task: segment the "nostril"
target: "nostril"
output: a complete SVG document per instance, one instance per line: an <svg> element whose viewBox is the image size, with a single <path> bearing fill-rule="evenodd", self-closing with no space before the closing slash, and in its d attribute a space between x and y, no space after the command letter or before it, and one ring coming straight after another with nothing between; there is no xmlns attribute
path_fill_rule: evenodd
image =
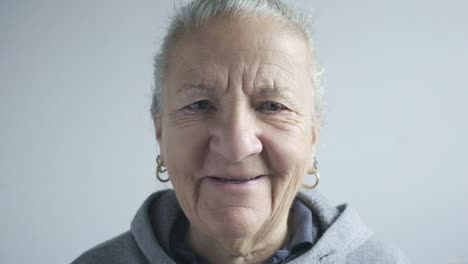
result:
<svg viewBox="0 0 468 264"><path fill-rule="evenodd" d="M240 128L229 131L227 130L220 131L214 135L210 140L209 144L210 148L213 152L218 154L230 162L237 163L248 157L252 155L261 153L263 149L262 143L254 131L250 131L245 129L238 129Z"/></svg>

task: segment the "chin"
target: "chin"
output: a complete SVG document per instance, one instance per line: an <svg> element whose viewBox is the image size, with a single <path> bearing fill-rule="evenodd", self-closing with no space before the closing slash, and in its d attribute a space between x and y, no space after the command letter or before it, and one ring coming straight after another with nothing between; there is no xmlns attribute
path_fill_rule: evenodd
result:
<svg viewBox="0 0 468 264"><path fill-rule="evenodd" d="M234 207L230 207L228 208L224 208L215 212L211 214L211 227L216 234L216 235L235 240L238 239L245 239L254 236L260 229L267 220L268 216L262 214L265 212L257 212L250 208Z"/></svg>

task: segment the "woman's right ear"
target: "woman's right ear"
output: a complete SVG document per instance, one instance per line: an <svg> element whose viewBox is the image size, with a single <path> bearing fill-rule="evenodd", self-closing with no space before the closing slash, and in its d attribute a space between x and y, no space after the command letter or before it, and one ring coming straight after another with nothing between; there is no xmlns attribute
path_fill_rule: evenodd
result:
<svg viewBox="0 0 468 264"><path fill-rule="evenodd" d="M153 115L153 121L155 129L155 135L157 140L159 144L161 144L162 130L162 119L160 113L158 113Z"/></svg>

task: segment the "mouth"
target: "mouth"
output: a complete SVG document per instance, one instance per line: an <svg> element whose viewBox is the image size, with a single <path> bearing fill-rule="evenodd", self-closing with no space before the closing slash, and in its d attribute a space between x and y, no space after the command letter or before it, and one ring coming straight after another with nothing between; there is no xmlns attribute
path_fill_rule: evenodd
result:
<svg viewBox="0 0 468 264"><path fill-rule="evenodd" d="M216 181L221 183L240 184L251 182L259 179L262 177L266 176L264 175L260 175L255 177L245 179L225 178L215 177L211 176L207 177L209 178Z"/></svg>

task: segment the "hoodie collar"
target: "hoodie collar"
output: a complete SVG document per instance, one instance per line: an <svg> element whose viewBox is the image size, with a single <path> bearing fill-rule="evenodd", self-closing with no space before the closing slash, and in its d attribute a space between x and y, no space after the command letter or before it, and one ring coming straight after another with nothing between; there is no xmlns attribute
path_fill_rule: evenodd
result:
<svg viewBox="0 0 468 264"><path fill-rule="evenodd" d="M341 205L337 207L331 206L327 200L315 190L299 192L297 196L307 207L313 211L314 216L317 216L322 234L318 239L311 249L289 263L307 263L312 262L331 263L347 255L366 241L373 234L362 222L356 211L352 208L345 204ZM181 210L175 194L173 190L164 190L152 194L145 201L136 214L131 224L131 231L139 247L151 263L174 263L165 252L169 252L169 238L171 228ZM153 226L152 223L158 223Z"/></svg>
<svg viewBox="0 0 468 264"><path fill-rule="evenodd" d="M360 246L371 237L372 231L363 223L355 210L346 204L343 204L337 207L331 206L327 199L315 190L304 192L299 192L297 198L305 202L318 218L321 226L321 229L325 231L322 235L310 250L291 262L291 264L296 263L306 263L319 261L322 263L335 263L346 256Z"/></svg>
<svg viewBox="0 0 468 264"><path fill-rule="evenodd" d="M136 214L131 224L131 231L138 245L150 263L158 263L165 264L174 263L167 254L169 247L169 238L171 226L175 222L178 212L181 210L174 191L170 189L154 193L147 198ZM151 224L153 223L158 223L155 225Z"/></svg>

